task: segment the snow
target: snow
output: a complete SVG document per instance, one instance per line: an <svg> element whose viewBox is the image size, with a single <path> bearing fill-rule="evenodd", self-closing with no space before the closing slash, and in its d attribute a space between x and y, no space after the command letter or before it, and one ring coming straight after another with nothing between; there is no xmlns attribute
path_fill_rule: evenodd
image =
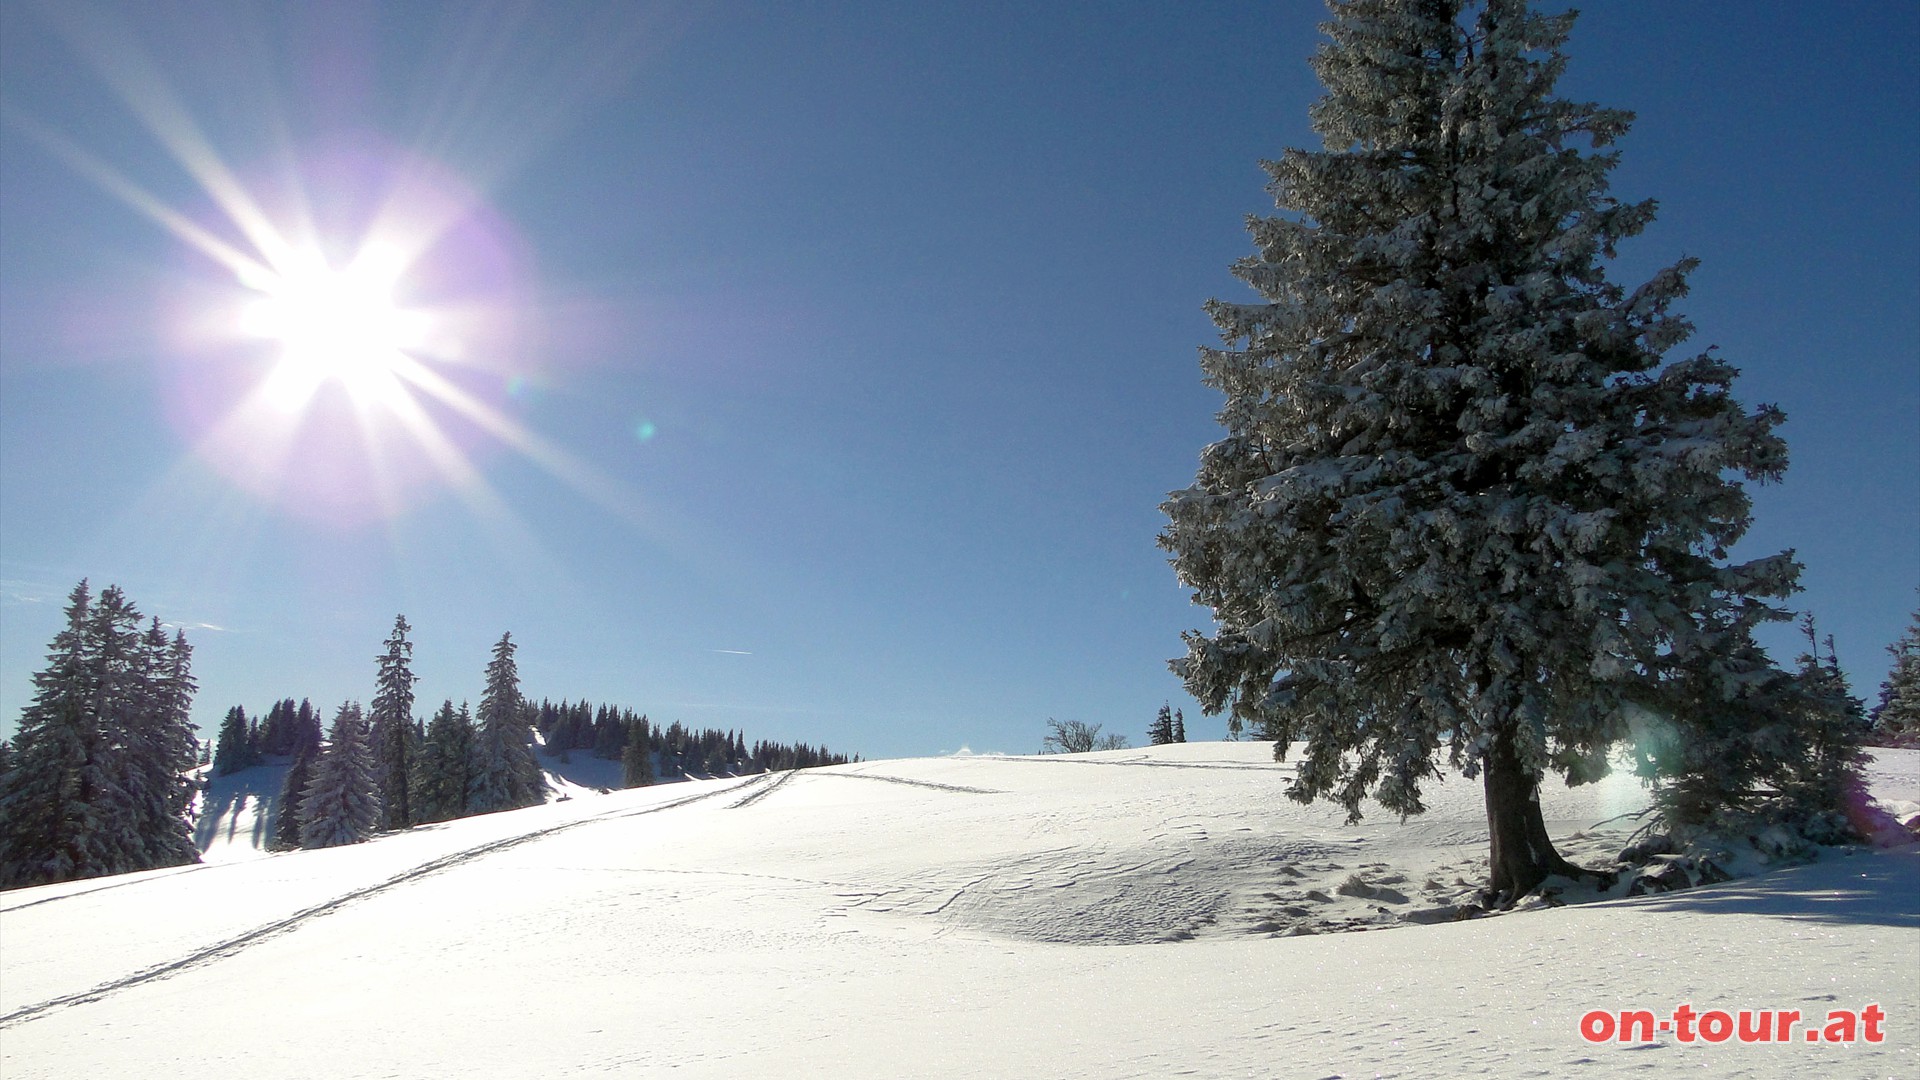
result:
<svg viewBox="0 0 1920 1080"><path fill-rule="evenodd" d="M212 770L203 768L200 773L206 786L200 796L195 818L194 842L206 862L221 862L265 856L270 837L269 832L290 765L278 756L273 763L243 769L231 774L204 779Z"/></svg>
<svg viewBox="0 0 1920 1080"><path fill-rule="evenodd" d="M1920 986L1920 848L1835 853L1817 863L1683 892L1444 922L1485 869L1480 784L1454 777L1431 790L1429 815L1345 825L1340 807L1293 805L1281 792L1292 765L1274 763L1264 743L1190 743L1055 758L977 756L873 762L754 778L693 781L602 795L575 783L565 801L422 828L351 847L260 856L244 841L251 829L231 812L204 865L0 893L0 1073L11 1078L197 1073L276 1077L675 1075L698 1076L1596 1076L1684 1069L1703 1076L1915 1076ZM1890 1037L1882 1044L1586 1044L1576 1026L1587 1009L1669 1009L1685 1001L1697 1008L1884 1008ZM1592 858L1621 846L1646 798L1630 776L1543 792L1549 826L1568 853ZM1883 800L1920 799L1920 751L1877 751L1868 779Z"/></svg>

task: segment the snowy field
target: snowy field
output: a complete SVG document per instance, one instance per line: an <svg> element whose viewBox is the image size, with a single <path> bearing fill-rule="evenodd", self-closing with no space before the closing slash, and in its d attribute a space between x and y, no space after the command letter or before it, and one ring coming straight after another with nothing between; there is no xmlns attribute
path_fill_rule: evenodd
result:
<svg viewBox="0 0 1920 1080"><path fill-rule="evenodd" d="M1070 757L962 757L871 762L764 777L683 783L603 795L581 786L565 802L427 827L352 848L263 855L241 773L209 816L207 865L0 893L0 1076L32 1077L509 1077L632 1076L989 1077L1920 1076L1920 848L1864 851L1701 889L1455 920L1484 871L1485 831L1479 784L1455 778L1432 789L1428 816L1344 826L1339 809L1289 803L1266 744L1193 743ZM1696 1009L1884 1009L1886 1038L1880 1043L1584 1042L1578 1024L1588 1009L1668 1011L1684 1002ZM1567 853L1594 861L1619 849L1646 797L1630 776L1545 794L1548 822ZM1920 804L1920 751L1878 751L1869 781L1883 805Z"/></svg>

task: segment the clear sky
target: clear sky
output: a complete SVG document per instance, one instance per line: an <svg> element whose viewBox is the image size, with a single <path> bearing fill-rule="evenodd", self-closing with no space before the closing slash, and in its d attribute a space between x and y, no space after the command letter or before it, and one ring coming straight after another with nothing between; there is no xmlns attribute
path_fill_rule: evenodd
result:
<svg viewBox="0 0 1920 1080"><path fill-rule="evenodd" d="M1098 722L1138 742L1163 699L1185 708L1194 737L1219 737L1166 669L1183 629L1205 625L1154 545L1164 493L1189 483L1219 400L1199 382L1195 348L1216 340L1201 303L1247 295L1227 266L1250 249L1243 218L1271 210L1257 161L1306 144L1319 4L152 4L0 3L0 734L12 730L74 582L115 583L193 642L203 728L232 705L370 698L378 649L398 612L414 624L421 710L479 695L490 643L512 630L526 694L622 704L670 720L879 756L1037 748L1047 717ZM1622 253L1615 278L1630 285L1684 254L1703 259L1685 313L1743 372L1739 396L1784 407L1793 460L1786 483L1759 491L1746 556L1792 546L1806 565L1802 602L1835 637L1858 694L1872 698L1920 585L1920 75L1920 4L1595 2L1576 27L1564 92L1638 112L1614 191L1661 201L1660 221ZM290 383L278 328L299 320L252 290L315 249L333 270L387 266L394 325L426 381L395 397L389 373ZM307 319L322 333L358 332L325 312Z"/></svg>

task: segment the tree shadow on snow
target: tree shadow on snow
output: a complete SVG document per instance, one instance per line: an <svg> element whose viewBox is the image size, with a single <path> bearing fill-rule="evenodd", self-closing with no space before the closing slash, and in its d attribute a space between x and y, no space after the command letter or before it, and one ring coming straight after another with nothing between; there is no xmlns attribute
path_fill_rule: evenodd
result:
<svg viewBox="0 0 1920 1080"><path fill-rule="evenodd" d="M1897 850L1850 855L1831 853L1819 863L1782 869L1755 876L1653 896L1600 902L1599 906L1634 905L1644 910L1763 915L1822 923L1879 925L1920 930L1920 845Z"/></svg>
<svg viewBox="0 0 1920 1080"><path fill-rule="evenodd" d="M278 806L287 770L284 766L267 765L248 768L229 775L215 778L202 798L201 810L194 825L194 844L203 854L215 845L238 844L264 850L267 846L271 828L277 818Z"/></svg>

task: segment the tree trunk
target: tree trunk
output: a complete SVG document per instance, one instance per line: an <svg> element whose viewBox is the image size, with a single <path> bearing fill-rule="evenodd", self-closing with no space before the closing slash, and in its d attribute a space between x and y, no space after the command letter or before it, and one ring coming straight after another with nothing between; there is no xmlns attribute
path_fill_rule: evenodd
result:
<svg viewBox="0 0 1920 1080"><path fill-rule="evenodd" d="M1490 839L1490 902L1507 906L1537 888L1550 874L1605 881L1609 875L1579 867L1560 857L1547 833L1538 797L1539 777L1529 774L1519 761L1510 732L1502 732L1483 763L1483 778Z"/></svg>

